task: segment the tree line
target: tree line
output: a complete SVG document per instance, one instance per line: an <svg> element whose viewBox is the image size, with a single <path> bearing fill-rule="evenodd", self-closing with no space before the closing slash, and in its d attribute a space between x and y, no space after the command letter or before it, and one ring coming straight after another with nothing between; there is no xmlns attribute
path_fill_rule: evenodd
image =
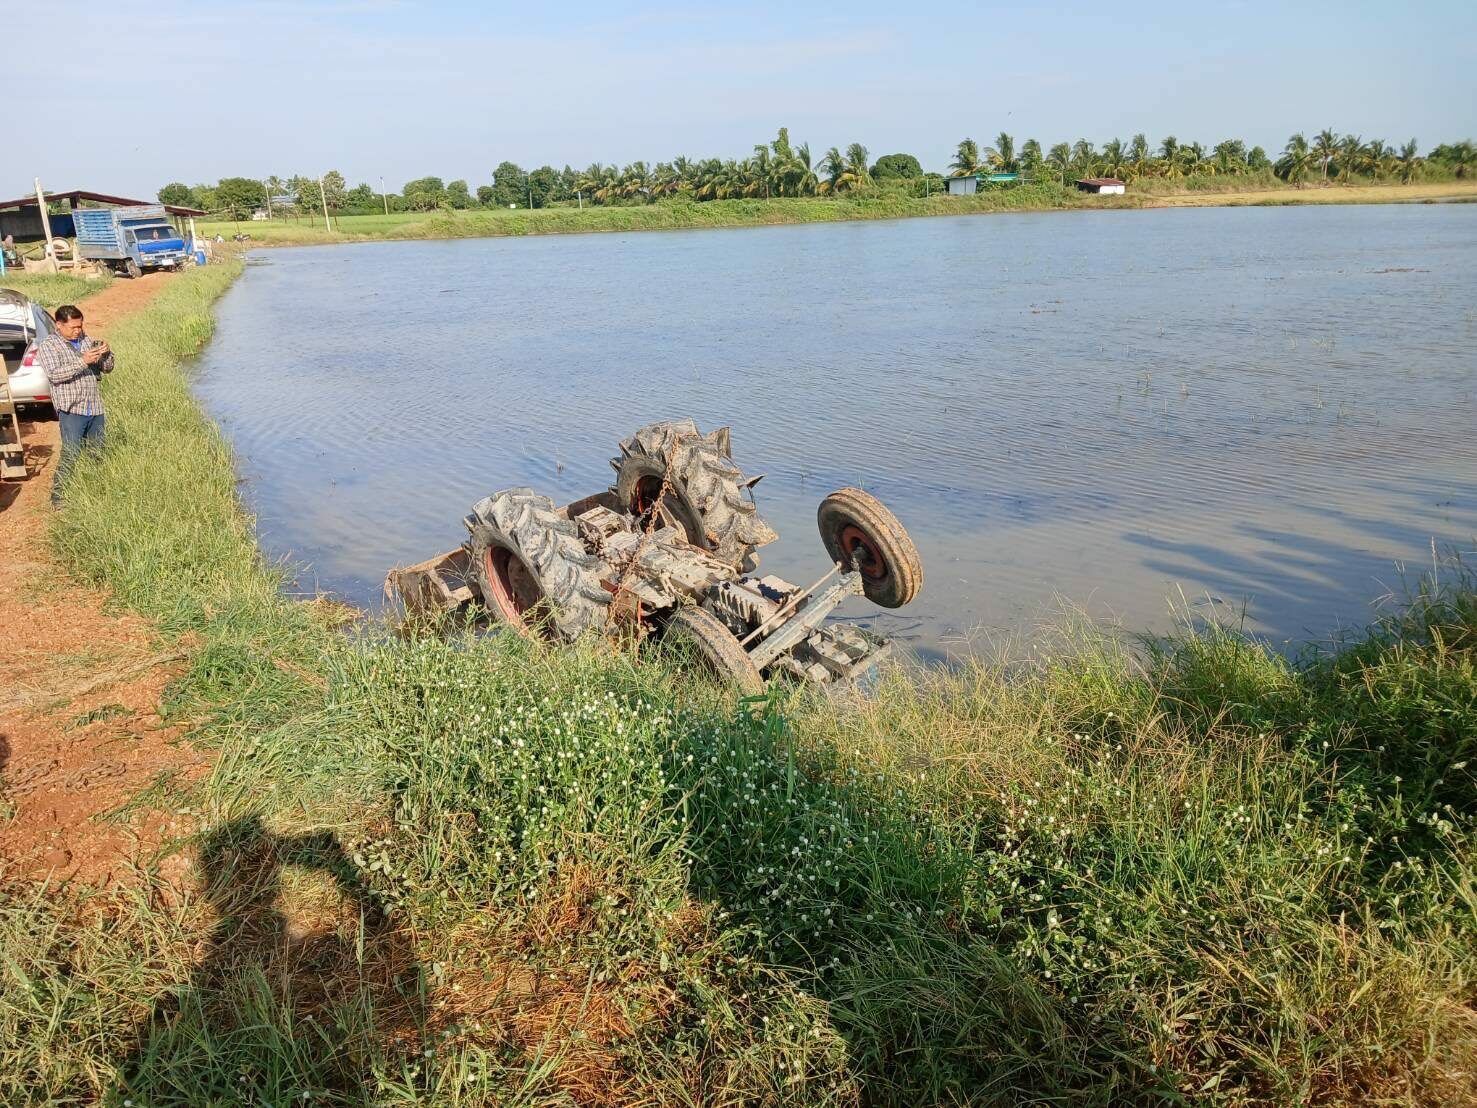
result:
<svg viewBox="0 0 1477 1108"><path fill-rule="evenodd" d="M214 185L173 182L158 190L159 201L242 218L271 204L314 215L324 207L341 214L594 204L638 204L684 198L694 201L788 197L837 197L875 189L923 194L942 190L943 175L925 172L915 156L898 152L873 160L862 143L830 147L817 158L808 143L794 143L783 126L773 141L755 144L749 157L636 161L624 166L596 162L581 170L545 165L529 171L508 160L498 165L486 185L426 176L405 183L398 193L383 194L364 182L351 188L336 169L321 176L224 177ZM1358 179L1412 181L1427 173L1464 180L1477 169L1477 150L1471 140L1438 145L1422 156L1414 139L1399 146L1325 130L1311 137L1295 133L1275 159L1261 147L1230 138L1209 147L1169 136L1153 146L1142 132L1125 142L1115 137L1100 148L1086 139L1044 147L1034 138L1020 143L1003 131L986 147L969 137L960 142L947 170L951 177L997 172L1068 184L1080 177L1107 176L1128 180L1272 175L1300 187L1312 181L1348 183Z"/></svg>
<svg viewBox="0 0 1477 1108"><path fill-rule="evenodd" d="M1171 134L1154 147L1141 132L1127 142L1115 137L1099 149L1087 139L1058 143L1045 150L1036 139L1027 139L1017 151L1014 137L1002 131L991 146L982 146L970 137L960 141L948 170L955 177L986 173L1017 173L1039 179L1059 180L1063 185L1082 177L1110 176L1127 181L1146 179L1180 180L1192 177L1239 176L1270 173L1300 187L1316 176L1322 182L1385 179L1410 183L1429 166L1457 179L1465 179L1477 169L1477 148L1471 140L1437 146L1423 157L1414 138L1397 148L1381 140L1323 130L1310 140L1302 132L1292 136L1275 162L1261 146L1249 146L1241 139L1226 139L1210 148L1198 142L1183 143Z"/></svg>

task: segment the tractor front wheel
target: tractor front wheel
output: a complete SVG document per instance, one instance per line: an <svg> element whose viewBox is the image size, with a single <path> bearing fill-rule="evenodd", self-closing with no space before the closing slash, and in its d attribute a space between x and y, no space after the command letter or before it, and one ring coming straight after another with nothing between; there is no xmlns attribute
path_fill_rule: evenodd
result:
<svg viewBox="0 0 1477 1108"><path fill-rule="evenodd" d="M865 596L880 607L899 608L915 598L922 585L923 573L918 549L899 520L875 496L855 488L844 488L827 495L818 508L818 524L822 539L831 558L847 569L860 571Z"/></svg>

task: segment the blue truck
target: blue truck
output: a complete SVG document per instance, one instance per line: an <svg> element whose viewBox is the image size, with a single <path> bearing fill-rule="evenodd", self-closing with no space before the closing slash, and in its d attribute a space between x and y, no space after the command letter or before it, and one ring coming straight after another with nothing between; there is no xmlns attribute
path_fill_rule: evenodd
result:
<svg viewBox="0 0 1477 1108"><path fill-rule="evenodd" d="M182 267L190 256L184 239L170 222L162 204L112 208L78 208L73 211L78 257L96 261L121 274L136 278L145 270Z"/></svg>

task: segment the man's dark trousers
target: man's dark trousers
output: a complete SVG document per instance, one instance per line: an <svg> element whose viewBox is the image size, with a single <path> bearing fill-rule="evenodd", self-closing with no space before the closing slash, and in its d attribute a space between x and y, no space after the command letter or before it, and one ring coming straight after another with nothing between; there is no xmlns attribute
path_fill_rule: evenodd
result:
<svg viewBox="0 0 1477 1108"><path fill-rule="evenodd" d="M62 487L78 455L83 448L99 449L103 446L105 430L105 416L101 414L91 415L74 413L58 410L57 414L61 436L61 451L55 475L51 498L53 506L60 505Z"/></svg>

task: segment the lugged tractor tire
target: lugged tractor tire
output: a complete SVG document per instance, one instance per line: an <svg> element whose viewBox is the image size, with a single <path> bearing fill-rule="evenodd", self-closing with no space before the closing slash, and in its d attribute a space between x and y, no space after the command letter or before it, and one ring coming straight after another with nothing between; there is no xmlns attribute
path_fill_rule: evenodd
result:
<svg viewBox="0 0 1477 1108"><path fill-rule="evenodd" d="M573 522L557 514L553 501L526 488L512 488L482 498L464 521L471 535L467 544L472 576L489 616L527 633L538 630L570 642L587 631L604 632L611 596L601 585L602 562L585 549Z"/></svg>
<svg viewBox="0 0 1477 1108"><path fill-rule="evenodd" d="M729 456L727 429L720 429L703 436L691 419L650 424L620 443L620 455L610 462L617 475L612 491L624 510L639 517L650 510L670 472L670 490L661 507L686 532L688 541L735 568L748 569L756 549L778 538L776 533L758 513L753 500L745 494L746 478Z"/></svg>
<svg viewBox="0 0 1477 1108"><path fill-rule="evenodd" d="M862 490L848 487L831 492L820 504L817 515L821 536L831 558L844 566L854 565L861 573L865 597L881 607L900 608L915 598L923 583L921 558L915 544L897 517L875 497Z"/></svg>
<svg viewBox="0 0 1477 1108"><path fill-rule="evenodd" d="M691 606L681 606L669 617L660 640L670 648L690 650L705 671L722 683L736 687L742 696L756 696L765 694L765 683L759 670L732 632L715 616L704 609Z"/></svg>

